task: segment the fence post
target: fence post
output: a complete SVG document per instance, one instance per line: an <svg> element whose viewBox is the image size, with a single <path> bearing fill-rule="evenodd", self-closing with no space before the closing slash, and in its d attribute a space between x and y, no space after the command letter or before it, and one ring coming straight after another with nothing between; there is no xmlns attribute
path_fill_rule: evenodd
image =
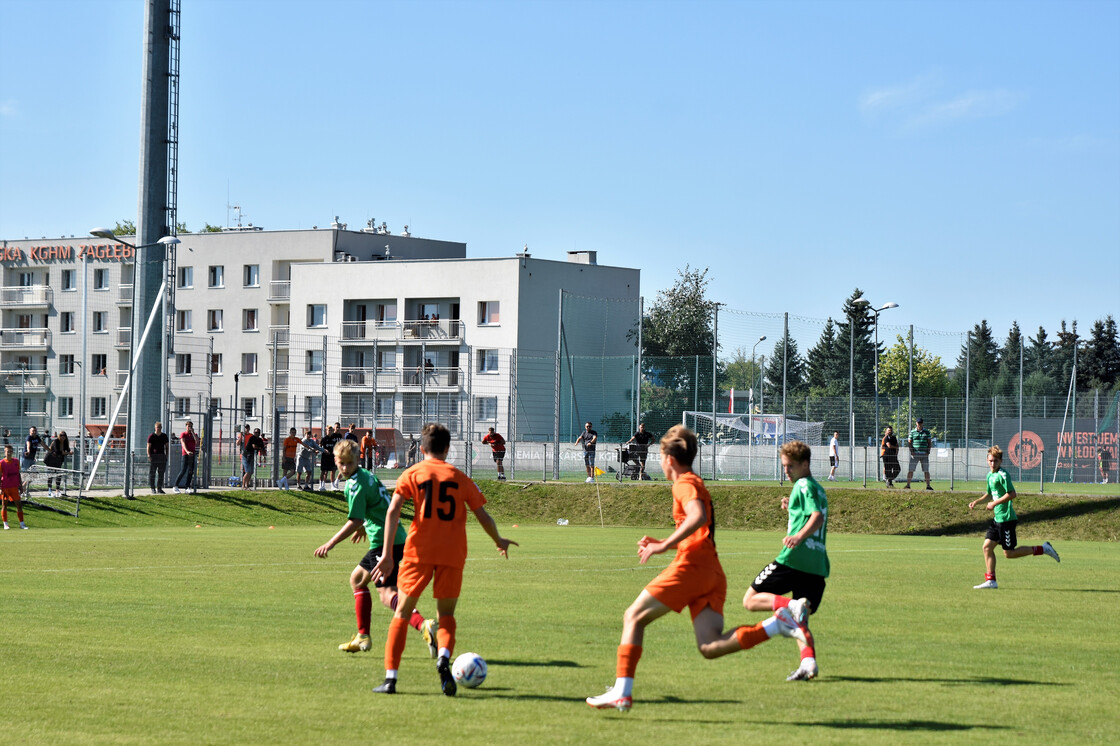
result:
<svg viewBox="0 0 1120 746"><path fill-rule="evenodd" d="M953 447L951 441L949 445L950 451L950 491L953 491L954 487L955 463L955 459ZM967 453L967 447L966 449L966 455Z"/></svg>
<svg viewBox="0 0 1120 746"><path fill-rule="evenodd" d="M965 383L965 412L964 435L964 443L966 451L965 470L964 478L966 482L969 478L969 421L970 387L969 383L970 371L970 350L971 332L966 333L965 356L965 372L966 376Z"/></svg>
<svg viewBox="0 0 1120 746"><path fill-rule="evenodd" d="M321 387L321 422L320 439L326 434L327 422L327 336L324 334L322 338L322 364Z"/></svg>
<svg viewBox="0 0 1120 746"><path fill-rule="evenodd" d="M713 324L712 367L712 441L713 452L712 457L712 481L717 479L717 455L718 451L717 444L717 375L718 327L718 310L720 303L713 303Z"/></svg>
<svg viewBox="0 0 1120 746"><path fill-rule="evenodd" d="M273 330L271 369L272 373L270 385L270 391L272 406L272 462L271 475L274 485L278 484L280 460L278 456L282 450L279 435L280 430L278 421L279 413L276 394L278 373L277 368L277 351L278 345L277 338L278 332Z"/></svg>

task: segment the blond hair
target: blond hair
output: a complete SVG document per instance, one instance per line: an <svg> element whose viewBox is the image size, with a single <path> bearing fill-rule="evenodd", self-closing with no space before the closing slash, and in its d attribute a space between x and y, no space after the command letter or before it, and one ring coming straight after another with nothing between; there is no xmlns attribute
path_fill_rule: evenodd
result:
<svg viewBox="0 0 1120 746"><path fill-rule="evenodd" d="M993 444L988 450L988 455L995 457L1001 463L1003 459L1003 452L999 446Z"/></svg>
<svg viewBox="0 0 1120 746"><path fill-rule="evenodd" d="M810 461L811 457L811 448L805 443L801 441L791 441L784 444L780 450L780 454L787 457L791 461L797 463L806 463Z"/></svg>
<svg viewBox="0 0 1120 746"><path fill-rule="evenodd" d="M351 440L342 440L335 444L333 450L334 458L338 461L348 461L357 459L358 444Z"/></svg>

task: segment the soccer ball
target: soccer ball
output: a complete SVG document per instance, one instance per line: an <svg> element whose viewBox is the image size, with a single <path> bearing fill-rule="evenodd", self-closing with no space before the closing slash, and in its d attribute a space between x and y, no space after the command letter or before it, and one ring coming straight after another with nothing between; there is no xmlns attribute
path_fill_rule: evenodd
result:
<svg viewBox="0 0 1120 746"><path fill-rule="evenodd" d="M488 670L485 660L477 654L468 652L457 657L452 666L452 674L457 683L470 688L474 688L482 684L486 679Z"/></svg>

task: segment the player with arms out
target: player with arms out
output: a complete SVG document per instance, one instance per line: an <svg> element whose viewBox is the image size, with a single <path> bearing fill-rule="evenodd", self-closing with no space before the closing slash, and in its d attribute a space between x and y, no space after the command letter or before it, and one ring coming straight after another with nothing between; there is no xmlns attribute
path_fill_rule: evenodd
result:
<svg viewBox="0 0 1120 746"><path fill-rule="evenodd" d="M389 494L381 482L372 472L359 467L358 444L349 440L342 440L335 445L334 460L345 482L344 491L348 505L347 521L331 539L314 551L315 557L326 558L333 547L352 535L352 543L359 543L364 537L369 539L369 550L352 572L350 579L354 597L357 622L357 633L351 641L339 645L340 650L351 653L370 650L371 595L369 591L373 568L383 554L389 554L399 561L403 554L406 535L403 527L398 525L394 533L390 552L386 552L384 525L389 502ZM392 571L378 579L375 584L382 605L394 611L399 603L396 572ZM413 610L408 623L421 632L435 657L434 620L425 620L419 612Z"/></svg>
<svg viewBox="0 0 1120 746"><path fill-rule="evenodd" d="M686 606L690 611L698 648L703 657L711 659L748 649L777 635L803 639L803 632L788 609L782 608L760 624L738 627L725 633L723 612L727 583L716 549L714 535L715 520L711 498L702 480L691 468L698 449L695 433L677 424L661 438L660 465L666 478L672 482L672 514L676 529L662 541L645 535L638 542L638 559L643 565L654 555L676 547L676 555L667 568L645 587L624 614L621 641L617 653L616 682L603 694L585 699L592 708L628 711L632 705L632 691L637 665L642 654L645 627L671 611L680 613Z"/></svg>
<svg viewBox="0 0 1120 746"><path fill-rule="evenodd" d="M445 460L450 444L450 433L443 424L429 423L422 428L420 449L425 459L407 470L399 477L386 517L385 530L396 532L403 503L407 500L413 501L414 511L399 569L398 582L403 596L390 623L385 649L386 680L373 691L395 695L399 665L406 643L406 622L427 585L434 580L433 591L437 603L438 647L437 668L443 694L454 697L458 689L449 665L456 641L457 622L454 615L462 584L463 570L467 556L466 515L468 507L494 542L500 554L508 559L508 547L518 543L502 537L493 519L484 508L486 500L470 478ZM373 571L374 580L395 573L395 559L385 552Z"/></svg>
<svg viewBox="0 0 1120 746"><path fill-rule="evenodd" d="M974 589L997 589L995 548L1002 545L1005 558L1012 559L1028 556L1047 555L1059 563L1061 558L1048 540L1041 545L1017 547L1017 515L1012 504L1017 495L1009 477L1002 467L1003 451L997 446L992 446L988 452L987 460L990 467L985 494L968 504L971 511L981 502L987 500L986 509L993 512L993 519L989 526L983 546L986 570L984 583L974 586Z"/></svg>
<svg viewBox="0 0 1120 746"><path fill-rule="evenodd" d="M781 507L788 512L787 533L779 556L760 572L745 595L743 605L747 610L758 611L788 609L804 633L804 639L798 639L802 661L798 668L787 677L787 681L808 680L817 677L819 670L816 662L814 640L808 629L808 617L819 609L830 568L826 547L828 506L824 488L811 476L811 448L801 441L791 441L780 448L780 459L785 473L793 484L790 495L782 499ZM791 593L793 598L785 598L785 593Z"/></svg>

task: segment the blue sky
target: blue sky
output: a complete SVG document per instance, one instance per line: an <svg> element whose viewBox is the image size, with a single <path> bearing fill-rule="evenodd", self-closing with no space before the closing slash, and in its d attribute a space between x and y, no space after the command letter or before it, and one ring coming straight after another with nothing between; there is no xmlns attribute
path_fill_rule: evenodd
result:
<svg viewBox="0 0 1120 746"><path fill-rule="evenodd" d="M1015 319L1029 333L1077 319L1082 331L1107 313L1120 314L1120 2L1100 2L317 2L183 0L179 216L190 228L227 223L227 203L241 204L244 220L270 229L326 227L335 215L355 229L371 217L414 235L466 242L472 256L510 255L527 243L535 256L562 259L569 249L597 249L601 263L642 268L643 294L651 301L685 264L710 268L710 297L740 310L835 317L846 295L859 285L874 302L896 301L891 323L960 332L985 317L1001 337ZM0 239L77 234L136 215L143 4L137 0L0 0Z"/></svg>

